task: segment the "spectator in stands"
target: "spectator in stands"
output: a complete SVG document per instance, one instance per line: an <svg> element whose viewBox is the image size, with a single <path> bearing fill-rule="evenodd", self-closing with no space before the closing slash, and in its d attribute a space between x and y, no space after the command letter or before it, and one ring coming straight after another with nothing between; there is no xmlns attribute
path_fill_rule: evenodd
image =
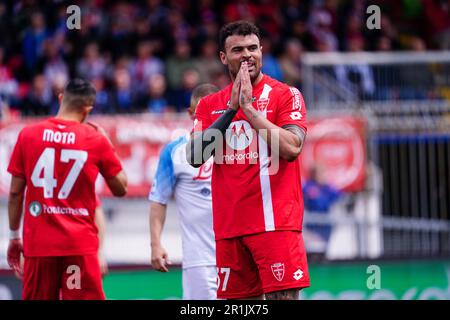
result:
<svg viewBox="0 0 450 320"><path fill-rule="evenodd" d="M297 38L302 44L306 50L310 51L314 51L314 41L313 37L310 32L308 25L309 11L308 5L305 1L295 0L287 0L284 6L282 6L281 10L284 22L283 33L287 38Z"/></svg>
<svg viewBox="0 0 450 320"><path fill-rule="evenodd" d="M169 12L168 21L168 27L170 34L172 40L176 42L189 42L189 33L190 27L189 23L185 19L183 13L179 8L174 8Z"/></svg>
<svg viewBox="0 0 450 320"><path fill-rule="evenodd" d="M150 25L151 28L155 28L166 25L167 24L168 16L170 11L164 4L163 5L161 0L147 0L146 2L146 6L145 11L148 12L149 21Z"/></svg>
<svg viewBox="0 0 450 320"><path fill-rule="evenodd" d="M385 51L385 52L393 50L392 49L392 43L390 38L386 36L382 36L378 38L376 46L376 50L379 51Z"/></svg>
<svg viewBox="0 0 450 320"><path fill-rule="evenodd" d="M178 90L182 88L182 78L183 72L187 69L191 68L195 65L195 61L191 58L191 48L189 43L185 41L177 41L175 48L175 54L167 59L166 63L167 77L168 85L171 90Z"/></svg>
<svg viewBox="0 0 450 320"><path fill-rule="evenodd" d="M216 76L221 73L226 73L223 66L217 57L218 57L218 51L217 42L209 37L201 46L201 56L197 59L196 64L196 68L199 72L200 76L200 82L205 83L205 82L209 83L213 82Z"/></svg>
<svg viewBox="0 0 450 320"><path fill-rule="evenodd" d="M422 100L428 98L432 93L429 89L434 87L433 73L429 65L424 63L416 63L414 64L403 64L399 66L398 65L399 79L398 85L400 86L399 94L399 98L403 100ZM409 50L417 52L422 52L426 51L426 46L425 41L418 37L411 37L409 41Z"/></svg>
<svg viewBox="0 0 450 320"><path fill-rule="evenodd" d="M29 72L33 72L39 59L43 56L44 46L45 40L49 38L50 34L46 27L45 18L42 12L36 11L32 13L30 18L31 22L31 26L26 31L22 42L23 46L23 55L25 64Z"/></svg>
<svg viewBox="0 0 450 320"><path fill-rule="evenodd" d="M390 99L394 99L398 97L398 87L399 83L398 70L398 66L389 64L377 64L372 67L375 84L375 89L374 100L380 100L385 101ZM390 51L392 48L392 40L387 36L383 35L378 38L376 45L376 50L384 52Z"/></svg>
<svg viewBox="0 0 450 320"><path fill-rule="evenodd" d="M130 64L130 74L132 81L132 85L138 92L142 92L146 90L147 84L149 79L155 75L164 73L164 63L158 58L153 55L154 49L154 43L150 41L143 41L137 44L137 58L132 60Z"/></svg>
<svg viewBox="0 0 450 320"><path fill-rule="evenodd" d="M175 108L176 112L184 112L189 105L190 101L190 97L194 88L200 83L200 77L199 73L196 69L192 68L187 68L189 69L184 70L182 76L182 87L174 92L171 103Z"/></svg>
<svg viewBox="0 0 450 320"><path fill-rule="evenodd" d="M155 74L149 78L147 82L147 90L145 93L141 93L138 104L143 112L147 111L153 113L163 113L169 110L169 105L166 93L167 89L166 78L161 74Z"/></svg>
<svg viewBox="0 0 450 320"><path fill-rule="evenodd" d="M301 57L303 49L302 45L298 39L290 38L285 44L284 52L280 59L280 66L282 73L284 81L287 85L293 86L299 89L301 88L302 73L301 64Z"/></svg>
<svg viewBox="0 0 450 320"><path fill-rule="evenodd" d="M107 90L106 85L106 80L102 77L97 77L92 80L92 83L96 90L96 97L93 111L90 113L95 114L111 114L115 112L113 104L111 100L111 93Z"/></svg>
<svg viewBox="0 0 450 320"><path fill-rule="evenodd" d="M219 24L216 22L220 20L220 13L214 9L214 0L201 0L199 6L198 12L200 25L197 28L197 37L203 41L207 39L216 39L219 29Z"/></svg>
<svg viewBox="0 0 450 320"><path fill-rule="evenodd" d="M370 99L372 98L375 92L375 85L372 67L370 65L357 63L359 64L347 65L340 64L335 67L336 76L339 83L354 92L356 92L359 98ZM347 39L347 45L350 52L362 52L364 49L364 37L356 36L351 38Z"/></svg>
<svg viewBox="0 0 450 320"><path fill-rule="evenodd" d="M425 43L427 48L449 48L450 32L449 6L447 0L422 0L401 2L382 0L376 1L382 8L381 29L368 31L365 27L367 0L342 1L334 0L309 1L285 0L282 4L266 0L236 0L222 4L211 0L188 1L136 0L111 3L104 1L81 1L81 30L68 30L66 24L67 20L66 5L60 1L45 1L37 8L37 1L17 1L0 1L0 44L8 54L8 67L11 81L17 84L17 89L12 95L11 101L17 101L26 97L33 75L43 72L48 80L61 72L91 80L103 78L114 83L113 76L117 60L126 55L131 59L130 69L133 89L146 90L150 69L166 70L169 90L180 90L183 71L194 66L200 73L202 82L212 82L220 87L225 83L223 74L218 72L210 57L215 56L209 39L217 38L219 22L241 19L253 21L267 30L269 39L280 38L280 48L291 38L299 40L306 51L330 52L338 50L351 51L353 39L362 38L365 49L384 51L413 48L408 39L416 36ZM400 96L400 89L390 90L380 94L379 85L388 87L375 78L376 86L375 93L371 95L370 82L364 82L360 87L365 97L383 98ZM276 73L269 70L271 64L265 52L264 72L277 78ZM148 43L152 43L150 57L148 57ZM148 63L148 58L161 63ZM423 19L424 24L411 23ZM353 72L358 78L362 73ZM269 51L266 44L262 49ZM192 63L200 60L200 64Z"/></svg>
<svg viewBox="0 0 450 320"><path fill-rule="evenodd" d="M450 50L450 5L449 1L443 0L423 0L423 10L426 23L425 25L427 30L428 35L432 40L434 45L439 48L443 50Z"/></svg>
<svg viewBox="0 0 450 320"><path fill-rule="evenodd" d="M113 89L111 93L111 103L116 113L133 113L139 110L138 109L136 98L136 93L133 89L131 85L131 78L128 69L124 67L119 67L114 71L113 82Z"/></svg>
<svg viewBox="0 0 450 320"><path fill-rule="evenodd" d="M267 36L276 39L280 35L280 31L282 27L283 21L282 15L280 10L280 6L276 1L268 0L258 0L256 5L258 9L256 23L260 26L262 30L267 33Z"/></svg>
<svg viewBox="0 0 450 320"><path fill-rule="evenodd" d="M98 43L92 42L85 47L84 53L84 57L78 61L77 68L77 75L82 78L89 80L99 77L104 77L106 70L106 63L104 59L100 53Z"/></svg>
<svg viewBox="0 0 450 320"><path fill-rule="evenodd" d="M22 101L21 106L21 114L25 116L39 116L48 115L50 112L52 101L53 96L49 85L46 80L45 76L42 74L37 74L33 79L32 86L26 98Z"/></svg>
<svg viewBox="0 0 450 320"><path fill-rule="evenodd" d="M341 198L342 194L341 192L337 190L328 183L324 175L323 167L319 165L314 165L310 170L308 180L304 183L303 188L304 205L306 210L305 215L312 217L326 217L329 215L331 207ZM315 236L309 239L313 239L319 237L320 241L326 245L321 250L325 250L331 234L332 227L331 222L324 219L321 223L306 223L305 228L308 233L313 233ZM319 253L325 253L324 251Z"/></svg>
<svg viewBox="0 0 450 320"><path fill-rule="evenodd" d="M246 20L252 22L256 22L257 17L258 13L258 8L252 1L248 0L235 0L226 5L224 10L224 14L223 18L225 23L228 23L239 20Z"/></svg>
<svg viewBox="0 0 450 320"><path fill-rule="evenodd" d="M15 96L17 92L18 87L18 83L14 78L10 68L5 62L6 61L5 56L5 49L0 45L0 102L6 110L6 106L10 104L11 101L15 99Z"/></svg>
<svg viewBox="0 0 450 320"><path fill-rule="evenodd" d="M52 40L52 38L45 41L44 48L45 48L44 67L44 74L48 83L52 83L53 79L60 77L64 77L66 82L69 78L69 72L68 67L66 63L62 57L56 45ZM55 112L58 110L56 108Z"/></svg>
<svg viewBox="0 0 450 320"><path fill-rule="evenodd" d="M262 62L262 72L275 79L279 81L283 81L283 75L280 64L277 58L273 55L273 51L272 40L268 37L263 37L261 40L262 51L263 55Z"/></svg>
<svg viewBox="0 0 450 320"><path fill-rule="evenodd" d="M321 44L325 44L332 51L336 51L338 48L338 40L335 31L335 20L333 15L330 11L325 8L320 6L317 6L312 9L309 19L308 23L308 27L309 31L313 37L314 42L316 49Z"/></svg>

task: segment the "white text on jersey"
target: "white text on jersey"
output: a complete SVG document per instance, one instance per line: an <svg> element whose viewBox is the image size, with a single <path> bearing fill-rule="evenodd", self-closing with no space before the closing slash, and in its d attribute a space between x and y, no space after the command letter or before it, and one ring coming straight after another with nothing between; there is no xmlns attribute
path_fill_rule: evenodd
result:
<svg viewBox="0 0 450 320"><path fill-rule="evenodd" d="M53 142L67 144L75 144L75 133L71 132L61 132L57 131L55 132L49 129L45 129L43 133L43 141L49 142Z"/></svg>

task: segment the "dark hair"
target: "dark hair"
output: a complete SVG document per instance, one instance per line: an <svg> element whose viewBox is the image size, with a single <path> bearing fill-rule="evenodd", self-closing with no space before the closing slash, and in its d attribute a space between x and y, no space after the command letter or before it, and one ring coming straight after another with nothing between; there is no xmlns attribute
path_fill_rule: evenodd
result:
<svg viewBox="0 0 450 320"><path fill-rule="evenodd" d="M219 36L219 50L224 52L225 43L226 39L230 36L235 35L240 35L244 36L253 34L257 36L259 40L261 39L260 32L258 27L252 23L244 20L233 22L225 25L220 29Z"/></svg>
<svg viewBox="0 0 450 320"><path fill-rule="evenodd" d="M78 78L76 78L69 81L64 90L63 95L63 99L62 103L67 107L75 109L80 109L86 106L92 106L95 101L96 91L92 83L86 80Z"/></svg>
<svg viewBox="0 0 450 320"><path fill-rule="evenodd" d="M219 88L213 84L205 83L206 84L201 84L194 88L194 89L191 96L189 109L193 111L196 107L201 98L208 95L219 91Z"/></svg>

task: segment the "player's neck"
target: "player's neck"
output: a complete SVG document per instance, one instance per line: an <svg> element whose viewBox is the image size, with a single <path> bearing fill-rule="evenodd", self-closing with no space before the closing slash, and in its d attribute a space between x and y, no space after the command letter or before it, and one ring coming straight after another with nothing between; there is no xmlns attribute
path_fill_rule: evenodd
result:
<svg viewBox="0 0 450 320"><path fill-rule="evenodd" d="M59 119L67 121L83 122L84 118L83 115L79 114L80 113L76 113L61 111L61 110L57 113L56 118Z"/></svg>
<svg viewBox="0 0 450 320"><path fill-rule="evenodd" d="M263 74L264 73L260 72L256 79L253 82L252 80L252 85L253 87L257 85L263 78Z"/></svg>

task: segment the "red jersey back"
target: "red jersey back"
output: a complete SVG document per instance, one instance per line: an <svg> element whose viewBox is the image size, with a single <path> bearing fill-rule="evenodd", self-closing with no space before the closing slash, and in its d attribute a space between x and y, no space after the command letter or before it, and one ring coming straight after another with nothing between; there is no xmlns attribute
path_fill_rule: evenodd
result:
<svg viewBox="0 0 450 320"><path fill-rule="evenodd" d="M46 256L60 256L93 254L97 253L98 247L97 227L94 222L94 218L96 203L95 182L99 172L106 178L115 177L122 169L121 164L112 146L105 136L91 126L77 122L52 118L24 128L20 133L9 163L8 171L14 176L21 177L26 180L25 212L23 229L24 253L27 257Z"/></svg>
<svg viewBox="0 0 450 320"><path fill-rule="evenodd" d="M212 179L212 195L215 236L217 240L268 231L279 230L301 230L303 215L303 202L299 161L288 162L272 154L271 149L263 138L263 133L254 130L243 111L239 109L223 139L223 153L216 151ZM295 125L306 131L306 110L302 96L298 89L290 87L265 75L262 80L253 87L253 107L276 126ZM219 92L202 98L196 110L196 118L194 124L194 131L202 131L209 127L229 106L232 86L230 85Z"/></svg>

